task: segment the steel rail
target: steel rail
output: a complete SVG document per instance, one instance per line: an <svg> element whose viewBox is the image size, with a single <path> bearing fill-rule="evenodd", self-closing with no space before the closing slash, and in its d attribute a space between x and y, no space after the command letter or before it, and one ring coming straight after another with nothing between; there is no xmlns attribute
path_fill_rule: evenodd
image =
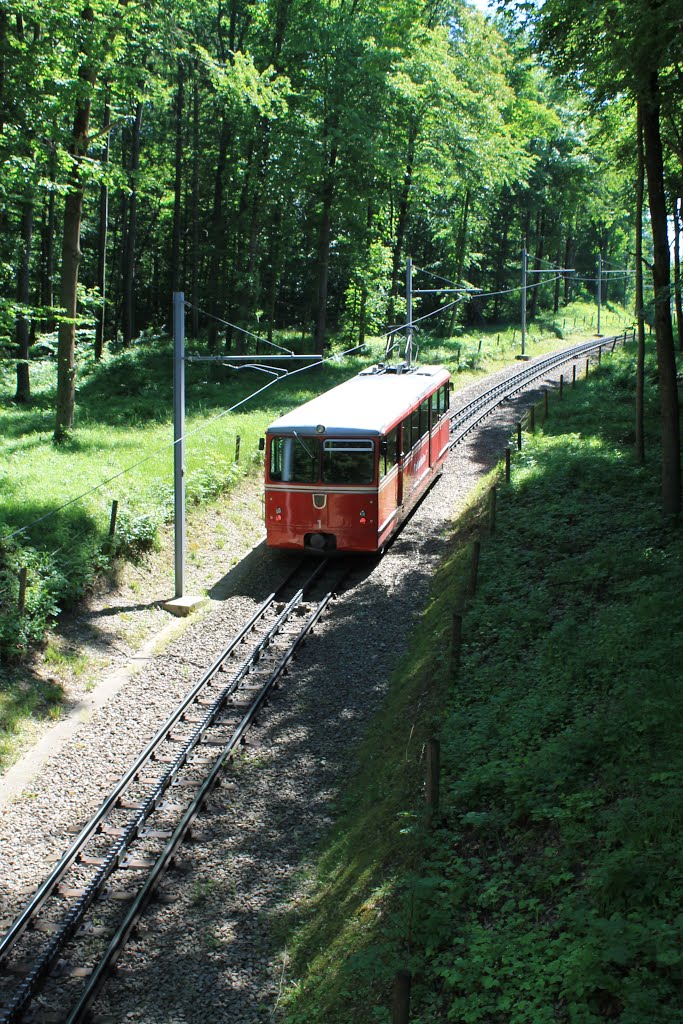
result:
<svg viewBox="0 0 683 1024"><path fill-rule="evenodd" d="M112 846L82 894L68 912L63 921L32 965L29 973L19 986L11 1003L3 1007L1 1019L11 1024L21 1018L41 983L50 972L65 945L72 939L87 913L113 873L120 865L127 850L138 837L144 825L158 807L176 777L187 762L190 755L212 723L217 712L232 694L301 600L303 592L301 588L288 603L268 632L244 660L203 719L183 745L172 764L159 778L141 808L125 829L124 833Z"/></svg>
<svg viewBox="0 0 683 1024"><path fill-rule="evenodd" d="M67 872L77 861L82 851L111 811L116 807L121 795L132 782L136 781L144 764L153 759L155 753L202 690L208 685L234 650L264 617L284 588L290 584L303 563L299 563L276 590L269 595L164 723L81 832L4 936L0 950L0 959L7 954L30 925ZM65 916L61 926L36 960L11 1002L0 1009L3 1021L19 1020L41 982L49 973L63 945L73 937L87 911L99 894L112 872L119 866L127 849L138 836L146 820L157 807L166 791L211 723L206 715L200 725L190 736L170 768L158 780L151 795L120 838L111 847L83 894ZM327 561L320 563L277 618L275 622L242 662L220 695L224 703L256 662L300 601L305 590L311 586L325 569Z"/></svg>
<svg viewBox="0 0 683 1024"><path fill-rule="evenodd" d="M455 436L449 443L450 450L454 448L488 415L500 404L501 395L507 398L515 394L528 384L540 377L547 371L602 348L612 342L614 346L619 338L626 340L627 332L623 334L612 336L595 341L591 341L534 362L518 373L500 382L454 413L450 418L450 434Z"/></svg>
<svg viewBox="0 0 683 1024"><path fill-rule="evenodd" d="M172 862L175 853L217 782L220 772L244 734L253 722L271 690L281 676L334 595L334 590L327 593L308 617L301 629L266 680L244 716L226 744L158 858L112 939L107 949L90 976L78 1002L67 1019L67 1024L78 1024L85 1021L94 1001L107 979L107 975L116 961L157 887L162 876ZM211 713L215 717L220 711L223 703L218 699Z"/></svg>
<svg viewBox="0 0 683 1024"><path fill-rule="evenodd" d="M131 768L125 773L91 819L76 837L69 849L63 856L0 941L0 963L16 942L69 868L73 865L80 851L95 832L98 827L116 805L117 800L131 783L158 746L196 697L218 671L223 663L241 641L246 636L275 600L273 592L254 613L248 622L225 650L215 661L138 756Z"/></svg>

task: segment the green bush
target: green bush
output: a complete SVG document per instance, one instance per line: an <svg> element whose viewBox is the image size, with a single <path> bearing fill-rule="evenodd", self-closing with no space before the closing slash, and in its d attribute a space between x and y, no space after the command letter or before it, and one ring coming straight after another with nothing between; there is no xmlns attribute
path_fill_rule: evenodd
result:
<svg viewBox="0 0 683 1024"><path fill-rule="evenodd" d="M0 546L0 650L0 657L16 659L22 656L30 646L40 641L46 629L54 620L60 610L60 596L67 587L67 578L53 556L28 546L24 547L13 541L5 541ZM19 612L20 571L26 569L27 581L24 612Z"/></svg>

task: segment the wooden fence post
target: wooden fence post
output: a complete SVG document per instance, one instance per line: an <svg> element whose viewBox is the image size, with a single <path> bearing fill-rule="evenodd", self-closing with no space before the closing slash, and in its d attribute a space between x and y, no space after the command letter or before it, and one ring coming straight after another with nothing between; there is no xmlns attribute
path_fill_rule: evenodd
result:
<svg viewBox="0 0 683 1024"><path fill-rule="evenodd" d="M426 750L426 790L425 792L427 806L431 814L438 811L439 803L440 759L440 745L439 740L432 738L428 740Z"/></svg>
<svg viewBox="0 0 683 1024"><path fill-rule="evenodd" d="M495 531L496 519L497 489L496 484L489 490L488 504L489 530L492 535Z"/></svg>
<svg viewBox="0 0 683 1024"><path fill-rule="evenodd" d="M469 579L468 582L468 596L474 596L476 592L478 569L481 544L479 540L474 540L472 548Z"/></svg>
<svg viewBox="0 0 683 1024"><path fill-rule="evenodd" d="M585 373L585 377L587 380L589 373L589 358L587 358L586 361Z"/></svg>
<svg viewBox="0 0 683 1024"><path fill-rule="evenodd" d="M522 448L522 425L521 421L518 421L517 426L517 448L519 452Z"/></svg>
<svg viewBox="0 0 683 1024"><path fill-rule="evenodd" d="M574 388L576 384L576 363L573 364L572 384L572 388Z"/></svg>
<svg viewBox="0 0 683 1024"><path fill-rule="evenodd" d="M392 1013L392 1024L409 1024L411 984L412 980L411 973L406 970L398 970L395 976L394 983Z"/></svg>
<svg viewBox="0 0 683 1024"><path fill-rule="evenodd" d="M505 450L505 482L508 483L510 482L511 474L511 451L508 445Z"/></svg>
<svg viewBox="0 0 683 1024"><path fill-rule="evenodd" d="M19 584L18 607L19 614L23 615L25 611L27 583L27 567L22 567L19 574Z"/></svg>
<svg viewBox="0 0 683 1024"><path fill-rule="evenodd" d="M459 664L462 639L462 615L459 613L454 613L452 621L452 660L455 667Z"/></svg>
<svg viewBox="0 0 683 1024"><path fill-rule="evenodd" d="M241 440L240 435L236 435L235 452L235 462L239 464L240 458L240 450Z"/></svg>
<svg viewBox="0 0 683 1024"><path fill-rule="evenodd" d="M109 532L109 536L112 537L114 536L116 530L116 526L118 509L118 500L113 500L112 502L110 519Z"/></svg>

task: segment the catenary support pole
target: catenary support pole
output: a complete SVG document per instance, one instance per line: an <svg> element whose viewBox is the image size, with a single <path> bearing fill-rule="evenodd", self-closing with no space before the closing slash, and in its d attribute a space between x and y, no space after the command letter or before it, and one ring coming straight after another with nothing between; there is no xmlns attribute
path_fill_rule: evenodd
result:
<svg viewBox="0 0 683 1024"><path fill-rule="evenodd" d="M406 333L406 363L409 368L412 364L412 344L413 330L412 307L412 261L411 257L407 257L406 262L406 303L407 307L406 314L406 322L407 326Z"/></svg>
<svg viewBox="0 0 683 1024"><path fill-rule="evenodd" d="M526 323L527 307L527 251L525 246L522 251L522 283L521 306L521 355L525 356Z"/></svg>
<svg viewBox="0 0 683 1024"><path fill-rule="evenodd" d="M183 598L185 590L185 500L184 455L185 385L185 358L184 354L185 328L184 292L173 292L174 374L174 548L175 598Z"/></svg>

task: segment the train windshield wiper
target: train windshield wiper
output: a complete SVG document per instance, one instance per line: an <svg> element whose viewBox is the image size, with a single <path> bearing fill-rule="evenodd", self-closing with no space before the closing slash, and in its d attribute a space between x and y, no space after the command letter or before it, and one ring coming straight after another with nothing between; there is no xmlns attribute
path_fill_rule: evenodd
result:
<svg viewBox="0 0 683 1024"><path fill-rule="evenodd" d="M313 460L315 459L315 454L308 449L303 440L297 433L294 429L293 434L294 436L304 449L304 450L310 459Z"/></svg>

